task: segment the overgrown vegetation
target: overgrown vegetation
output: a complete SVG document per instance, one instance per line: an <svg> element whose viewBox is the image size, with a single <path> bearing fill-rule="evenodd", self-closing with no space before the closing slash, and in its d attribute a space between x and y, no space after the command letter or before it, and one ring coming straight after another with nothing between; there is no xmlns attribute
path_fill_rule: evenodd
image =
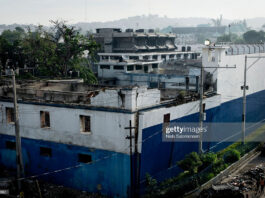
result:
<svg viewBox="0 0 265 198"><path fill-rule="evenodd" d="M217 43L224 42L231 42L235 44L255 44L264 43L265 41L265 32L263 31L259 31L251 30L246 32L241 36L240 36L236 34L225 34L217 38Z"/></svg>
<svg viewBox="0 0 265 198"><path fill-rule="evenodd" d="M182 197L185 193L193 190L211 179L227 168L231 164L239 160L241 156L245 155L248 152L258 146L259 143L255 142L248 142L244 145L239 142L235 142L237 143L232 144L226 148L216 153L209 152L199 155L198 153L194 152L186 155L184 159L178 162L177 164L184 172L181 173L176 177L171 178L159 183L153 178L149 175L146 176L146 183L147 189L144 197Z"/></svg>
<svg viewBox="0 0 265 198"><path fill-rule="evenodd" d="M21 68L22 78L28 77L23 72L23 68L28 68L27 72L31 71L31 74L35 77L62 78L71 76L71 73L79 73L81 77L86 81L84 82L96 83L97 81L91 70L91 64L95 59L95 54L99 47L92 37L88 37L83 35L74 27L66 25L66 21L51 21L52 25L53 25L51 29L47 30L40 26L33 31L29 27L26 32L24 29L18 27L14 31L4 30L0 36L0 59L1 71L5 71L5 69L10 68L16 69Z"/></svg>

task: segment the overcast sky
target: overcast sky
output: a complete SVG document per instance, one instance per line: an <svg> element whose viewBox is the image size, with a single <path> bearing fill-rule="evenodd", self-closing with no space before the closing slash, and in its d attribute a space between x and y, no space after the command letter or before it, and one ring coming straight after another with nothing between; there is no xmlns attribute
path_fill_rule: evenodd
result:
<svg viewBox="0 0 265 198"><path fill-rule="evenodd" d="M107 21L139 15L157 14L161 16L166 16L171 18L176 17L204 17L215 18L221 14L227 19L238 19L260 17L265 17L265 0L0 0L0 24L24 23L25 24L49 24L49 20L63 19L68 21L70 23L82 22Z"/></svg>

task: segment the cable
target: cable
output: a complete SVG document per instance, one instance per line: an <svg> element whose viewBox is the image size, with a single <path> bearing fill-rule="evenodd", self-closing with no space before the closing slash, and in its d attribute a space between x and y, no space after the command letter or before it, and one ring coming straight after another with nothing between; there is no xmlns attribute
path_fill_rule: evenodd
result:
<svg viewBox="0 0 265 198"><path fill-rule="evenodd" d="M26 177L23 177L18 179L14 179L11 181L21 181L27 179L31 179L39 177L48 175L53 174L60 172L66 171L72 169L81 167L96 163L100 161L102 161L112 157L119 154L117 151L116 153L114 153L98 159L91 162L80 164L80 163L76 165L67 167L65 168L59 169L52 171L46 172L39 174ZM125 152L128 148L127 148L123 151ZM2 181L5 182L11 182L7 180L8 181Z"/></svg>

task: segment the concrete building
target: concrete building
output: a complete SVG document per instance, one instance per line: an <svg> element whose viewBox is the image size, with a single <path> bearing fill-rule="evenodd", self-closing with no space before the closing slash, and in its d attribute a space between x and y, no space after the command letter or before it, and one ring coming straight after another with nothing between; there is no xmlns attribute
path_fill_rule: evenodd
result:
<svg viewBox="0 0 265 198"><path fill-rule="evenodd" d="M214 42L217 38L218 37L226 33L227 26L221 26L219 27L176 27L172 28L172 33L176 34L177 38L176 43L181 45L186 44L190 44L188 45L194 44L203 43L204 39L210 39Z"/></svg>
<svg viewBox="0 0 265 198"><path fill-rule="evenodd" d="M101 46L101 50L98 54L99 58L99 62L97 64L96 72L102 83L106 83L118 85L145 85L149 87L179 87L179 83L185 83L185 76L189 76L190 73L195 73L186 67L178 67L184 63L182 62L193 64L199 64L200 60L200 52L192 52L187 46L187 50L178 50L175 44L175 34L168 34L156 33L152 30L146 31L142 29L134 31L131 28L123 32L119 29L103 28L105 29L97 29L97 33L93 36ZM192 75L192 81L196 81L196 76Z"/></svg>
<svg viewBox="0 0 265 198"><path fill-rule="evenodd" d="M143 192L147 173L159 181L175 176L182 171L176 164L180 160L187 154L193 151L198 151L198 139L174 140L168 140L164 138L168 127L184 126L191 127L199 122L199 102L197 93L189 90L183 96L178 89L152 89L141 86L96 86L86 85L80 82L58 81L19 81L17 87L20 128L22 139L22 150L25 168L27 176L36 175L41 179L58 184L91 192L97 192L114 197L127 197L132 190L136 193ZM228 54L229 47L223 46L210 46L203 49L203 64L212 76L211 81L215 86L214 90L205 91L203 99L204 125L210 123L207 134L203 136L203 151L217 151L236 141L241 138L242 104L242 87L244 68L245 54ZM12 169L16 169L16 161L14 121L12 100L13 96L11 81L6 79L0 81L0 166ZM264 59L257 62L253 58L248 64L258 63L253 67L249 68L247 76L248 81L246 120L249 125L246 136L265 119ZM132 153L130 153L130 132L128 128L130 120L133 126ZM258 51L247 56L264 55L264 51ZM222 123L235 124L234 129Z"/></svg>

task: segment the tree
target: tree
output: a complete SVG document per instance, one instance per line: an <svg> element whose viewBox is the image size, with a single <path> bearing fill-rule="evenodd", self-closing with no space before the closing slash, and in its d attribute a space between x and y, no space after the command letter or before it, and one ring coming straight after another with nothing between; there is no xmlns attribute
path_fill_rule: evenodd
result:
<svg viewBox="0 0 265 198"><path fill-rule="evenodd" d="M0 38L0 59L4 69L7 63L11 61L13 68L26 66L35 69L37 76L56 77L67 77L67 75L70 70L79 72L81 77L87 82L94 83L98 82L96 78L89 67L94 60L95 62L95 54L99 47L92 37L82 35L73 27L69 26L63 21L53 21L54 26L50 31L44 30L42 26L37 27L33 32L29 27L26 33L23 28L17 28L13 31L8 30L3 32Z"/></svg>
<svg viewBox="0 0 265 198"><path fill-rule="evenodd" d="M243 37L246 43L251 44L255 44L260 43L265 41L265 32L261 31L258 32L254 30L251 30L243 34Z"/></svg>
<svg viewBox="0 0 265 198"><path fill-rule="evenodd" d="M217 38L217 42L231 42L237 44L241 44L245 43L245 42L242 37L235 34L232 34L228 35L230 34L225 34Z"/></svg>
<svg viewBox="0 0 265 198"><path fill-rule="evenodd" d="M42 26L39 26L33 33L29 28L25 37L22 42L23 53L25 57L25 63L28 67L35 68L38 75L43 76L54 76L52 77L60 76L60 69L57 62L56 51L56 43L51 39L53 38L51 34L43 30Z"/></svg>
<svg viewBox="0 0 265 198"><path fill-rule="evenodd" d="M80 32L73 27L71 27L66 25L65 21L53 21L51 22L55 25L53 29L55 33L54 36L54 42L55 40L57 46L56 48L56 52L58 59L58 63L63 66L62 67L62 72L64 76L66 76L69 69L73 68L76 64L80 64L80 60L81 61L85 51L89 52L89 56L93 59L96 50L98 50L98 46L96 42L92 39L92 37L89 38L84 36L79 33Z"/></svg>
<svg viewBox="0 0 265 198"><path fill-rule="evenodd" d="M199 156L196 152L191 152L190 154L186 155L184 159L178 162L178 165L181 169L189 171L192 174L196 173L198 172L198 168L202 165L202 162Z"/></svg>
<svg viewBox="0 0 265 198"><path fill-rule="evenodd" d="M15 68L23 65L23 58L20 44L25 35L25 31L21 28L20 27L16 27L14 31L8 30L3 31L0 37L0 59L3 71L7 66L9 66Z"/></svg>

